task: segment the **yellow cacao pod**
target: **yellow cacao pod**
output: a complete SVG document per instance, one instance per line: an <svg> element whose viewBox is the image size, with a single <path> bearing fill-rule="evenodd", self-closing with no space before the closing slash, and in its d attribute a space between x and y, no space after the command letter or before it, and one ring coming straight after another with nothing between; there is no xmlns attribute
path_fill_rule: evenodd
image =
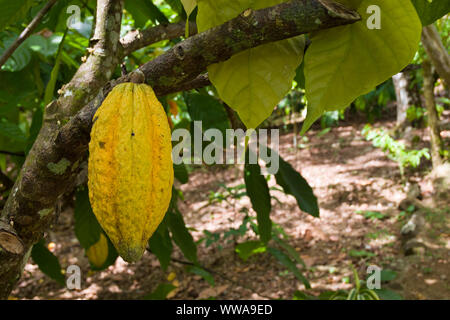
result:
<svg viewBox="0 0 450 320"><path fill-rule="evenodd" d="M123 259L129 262L139 261L146 248L148 240L161 222L170 203L173 180L173 165L171 155L171 132L165 111L155 95L151 87L145 84L124 83L114 87L95 114L89 147L88 182L91 205L95 216Z"/></svg>
<svg viewBox="0 0 450 320"><path fill-rule="evenodd" d="M102 233L101 232L99 241L90 247L86 250L86 254L90 263L94 266L98 268L101 268L105 263L108 257L108 242L104 234Z"/></svg>

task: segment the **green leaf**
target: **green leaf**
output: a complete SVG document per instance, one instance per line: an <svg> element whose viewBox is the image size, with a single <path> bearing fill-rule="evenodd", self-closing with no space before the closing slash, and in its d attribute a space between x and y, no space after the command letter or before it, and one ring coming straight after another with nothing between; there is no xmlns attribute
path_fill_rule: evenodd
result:
<svg viewBox="0 0 450 320"><path fill-rule="evenodd" d="M25 144L27 140L26 136L19 127L19 126L4 119L3 121L0 121L0 135L1 135L12 140L21 144Z"/></svg>
<svg viewBox="0 0 450 320"><path fill-rule="evenodd" d="M155 232L149 241L149 247L151 252L155 254L160 262L162 270L167 270L171 260L171 255L173 248L172 241L168 230L166 217L161 224L160 224Z"/></svg>
<svg viewBox="0 0 450 320"><path fill-rule="evenodd" d="M43 113L41 108L38 108L33 114L31 125L29 132L29 135L27 141L26 149L25 151L27 155L29 151L30 151L37 137L42 126L43 120Z"/></svg>
<svg viewBox="0 0 450 320"><path fill-rule="evenodd" d="M15 23L24 18L26 14L33 4L33 0L13 0L15 1L7 0L0 0L0 30L3 30L7 26L11 24Z"/></svg>
<svg viewBox="0 0 450 320"><path fill-rule="evenodd" d="M192 13L197 5L197 0L181 0L182 3L188 17L191 13Z"/></svg>
<svg viewBox="0 0 450 320"><path fill-rule="evenodd" d="M387 269L383 269L382 271L381 269L380 280L383 282L389 282L397 278L397 272L396 272L392 270Z"/></svg>
<svg viewBox="0 0 450 320"><path fill-rule="evenodd" d="M43 239L33 246L31 256L34 262L38 265L40 270L45 274L62 285L65 285L65 278L61 271L61 266L56 256L48 250Z"/></svg>
<svg viewBox="0 0 450 320"><path fill-rule="evenodd" d="M378 295L381 300L403 300L403 297L399 294L393 291L386 289L374 289L373 291Z"/></svg>
<svg viewBox="0 0 450 320"><path fill-rule="evenodd" d="M135 0L131 1L125 1L125 9L130 12L133 17L135 21L135 27L141 28L144 27L149 20L154 23L158 22L161 24L168 24L169 22L167 18L158 8L151 0Z"/></svg>
<svg viewBox="0 0 450 320"><path fill-rule="evenodd" d="M359 96L367 93L392 76L400 71L410 63L417 51L420 39L422 26L414 8L409 0L340 0L341 3L357 10L362 17L362 21L353 24L320 31L313 34L311 38L312 42L305 55L306 96L308 101L308 114L302 129L302 134L326 111L339 110L345 108ZM372 15L365 12L370 5L378 5L381 10L381 29L368 29L367 20Z"/></svg>
<svg viewBox="0 0 450 320"><path fill-rule="evenodd" d="M300 264L305 268L306 268L306 264L295 249L285 241L281 239L278 237L274 236L273 239L290 255L296 262Z"/></svg>
<svg viewBox="0 0 450 320"><path fill-rule="evenodd" d="M426 26L434 22L450 12L450 1L446 0L411 0L416 9L417 12L421 20L423 26Z"/></svg>
<svg viewBox="0 0 450 320"><path fill-rule="evenodd" d="M286 254L281 251L277 249L272 247L268 247L267 250L270 253L283 265L296 276L298 280L299 280L304 284L307 289L311 288L309 281L305 278L296 265Z"/></svg>
<svg viewBox="0 0 450 320"><path fill-rule="evenodd" d="M2 71L6 71L15 72L19 71L23 69L28 65L31 60L31 53L29 49L26 45L26 43L22 43L12 54L1 68ZM0 55L2 55L13 43L16 39L17 35L11 36L13 37L6 38L0 46Z"/></svg>
<svg viewBox="0 0 450 320"><path fill-rule="evenodd" d="M176 208L172 211L167 211L167 219L169 230L171 231L173 239L177 245L181 250L187 259L193 262L197 262L197 247L192 236L187 229L181 213Z"/></svg>
<svg viewBox="0 0 450 320"><path fill-rule="evenodd" d="M187 269L187 271L195 274L200 276L205 280L212 286L215 286L215 281L213 276L209 272L202 268L197 266L188 266Z"/></svg>
<svg viewBox="0 0 450 320"><path fill-rule="evenodd" d="M158 286L153 292L142 298L145 300L164 300L166 299L168 294L176 288L175 286L169 283L162 283L158 285Z"/></svg>
<svg viewBox="0 0 450 320"><path fill-rule="evenodd" d="M303 35L294 38L262 45L242 52L235 55L228 60L208 67L209 78L216 88L222 100L232 108L237 111L241 119L248 128L255 128L270 115L277 104L291 88L297 69L303 58L305 42ZM272 6L284 2L284 0L263 0L259 1L245 0L201 0L198 4L197 24L200 32L204 31L234 18L246 9L251 8L255 10Z"/></svg>
<svg viewBox="0 0 450 320"><path fill-rule="evenodd" d="M249 196L253 208L257 214L258 229L261 240L266 244L271 238L272 226L272 222L270 218L271 204L271 198L267 181L261 173L261 169L259 164L249 164L249 150L246 151L246 160L244 172L244 177L248 198Z"/></svg>
<svg viewBox="0 0 450 320"><path fill-rule="evenodd" d="M227 129L231 128L228 116L224 107L220 101L211 96L194 93L189 93L191 94L186 94L185 99L188 109L189 114L192 121L202 121L202 130L205 131L209 129L217 129L221 131L224 136Z"/></svg>
<svg viewBox="0 0 450 320"><path fill-rule="evenodd" d="M279 169L275 176L278 185L282 187L285 193L293 195L296 199L300 209L306 212L315 217L319 217L319 208L318 204L317 199L314 194L312 189L307 182L288 162L284 161L282 157L279 157Z"/></svg>
<svg viewBox="0 0 450 320"><path fill-rule="evenodd" d="M189 176L185 165L183 163L181 164L175 164L173 165L174 173L175 178L181 183L184 184L188 182L189 178Z"/></svg>
<svg viewBox="0 0 450 320"><path fill-rule="evenodd" d="M76 195L74 214L75 224L75 233L81 245L85 249L87 249L99 241L100 235L103 231L95 216L93 212L89 201L88 190L87 188L77 190Z"/></svg>
<svg viewBox="0 0 450 320"><path fill-rule="evenodd" d="M246 241L248 242L241 243L236 246L235 249L239 256L242 260L246 261L249 257L258 253L262 253L266 251L266 247L264 243L260 241Z"/></svg>
<svg viewBox="0 0 450 320"><path fill-rule="evenodd" d="M374 253L363 250L357 250L353 249L349 251L349 256L359 258L369 258L377 256Z"/></svg>

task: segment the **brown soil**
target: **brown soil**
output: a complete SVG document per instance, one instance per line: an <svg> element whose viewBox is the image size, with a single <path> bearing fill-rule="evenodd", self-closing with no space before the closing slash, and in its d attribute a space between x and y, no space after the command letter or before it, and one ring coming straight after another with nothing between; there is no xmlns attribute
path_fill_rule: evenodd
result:
<svg viewBox="0 0 450 320"><path fill-rule="evenodd" d="M336 128L322 137L317 137L317 130L307 133L308 141L300 141L303 145L301 149L292 147L293 134L282 135L280 143L282 156L296 168L310 183L320 203L321 218L314 218L300 211L294 198L277 191L271 192L280 202L273 200L272 218L289 236L289 242L299 253L309 268L304 273L313 287L308 293L316 295L325 290L349 289L352 285L343 280L351 276L350 263L357 268L361 277L365 278L367 266L372 264L399 272L397 278L385 286L408 299L449 299L449 259L450 237L448 220L449 202L435 204L432 199L433 189L424 169L410 173L411 180L420 182L424 204L430 209L426 216L426 237L428 249L406 257L401 248L400 229L407 219L399 214L398 203L406 197L397 165L363 138L360 133L362 125L349 125ZM73 229L73 210L67 210L62 213L58 224L47 235L46 239L57 244L54 251L64 268L71 264L80 265L83 274L82 289L77 291L63 288L40 272L30 258L23 276L12 297L22 299L137 299L151 292L172 272L176 273L175 284L179 287L169 295L169 299L204 299L212 296L218 299L292 299L295 290L304 290L303 285L268 253L254 255L245 263L234 253L234 242L221 241L206 248L205 242L199 245L198 252L201 264L214 272L215 286L211 287L204 279L186 271L185 265L173 261L166 273L162 271L155 256L146 253L140 262L130 265L119 258L114 265L101 272L90 272L87 259L75 236ZM241 167L217 167L211 168L198 168L191 173L189 183L180 187L186 199L178 204L196 240L204 236L203 230L222 233L239 226L244 215L241 211L251 207L247 196L235 201L208 204L210 192L224 192L219 183L235 186L243 183ZM358 213L367 210L381 212L388 217L382 220L371 220ZM358 258L352 257L351 250L372 252L376 256ZM426 130L417 130L413 133L427 140ZM186 260L176 248L173 257L179 260ZM235 239L240 242L257 237L249 232L245 238ZM444 131L443 136L450 139L449 133ZM275 185L273 178L269 185Z"/></svg>

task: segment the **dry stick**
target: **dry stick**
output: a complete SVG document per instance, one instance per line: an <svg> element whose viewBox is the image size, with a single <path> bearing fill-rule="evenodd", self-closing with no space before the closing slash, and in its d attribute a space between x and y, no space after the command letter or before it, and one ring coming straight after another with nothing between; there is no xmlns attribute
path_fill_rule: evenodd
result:
<svg viewBox="0 0 450 320"><path fill-rule="evenodd" d="M31 22L22 32L19 36L14 42L3 54L0 58L0 67L5 63L14 52L31 34L40 22L44 16L56 2L58 0L50 0L38 13Z"/></svg>

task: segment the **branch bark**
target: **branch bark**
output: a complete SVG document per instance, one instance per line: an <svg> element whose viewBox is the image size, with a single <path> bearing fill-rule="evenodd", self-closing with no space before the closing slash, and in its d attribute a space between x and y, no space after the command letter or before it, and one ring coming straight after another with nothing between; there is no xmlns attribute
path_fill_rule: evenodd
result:
<svg viewBox="0 0 450 320"><path fill-rule="evenodd" d="M165 40L172 40L184 36L185 32L186 22L177 23L165 25L160 25L142 30L134 30L129 32L121 39L121 43L123 47L123 55L126 56L137 50L155 43ZM189 26L190 30L189 34L193 35L197 34L197 28L195 23L190 22Z"/></svg>
<svg viewBox="0 0 450 320"><path fill-rule="evenodd" d="M38 25L47 12L50 10L57 0L49 0L45 6L40 10L30 23L22 32L19 36L14 42L3 54L0 58L0 69L9 58L14 52L31 34Z"/></svg>
<svg viewBox="0 0 450 320"><path fill-rule="evenodd" d="M450 87L450 56L447 51L443 44L441 39L439 33L434 25L430 25L423 28L422 38L422 42L426 51L436 70L439 75L443 80L446 83L447 87Z"/></svg>
<svg viewBox="0 0 450 320"><path fill-rule="evenodd" d="M43 236L43 232L48 229L54 218L55 204L59 196L72 187L74 183L80 158L84 155L83 150L77 149L70 150L71 146L56 146L54 142L62 126L69 121L70 117L96 96L98 92L108 81L117 65L122 48L119 42L120 27L123 4L122 0L98 0L95 31L92 39L93 47L89 56L84 64L82 64L70 82L62 88L60 97L46 107L43 126L24 164L1 214L1 222L14 228L7 233L15 235L23 245L23 249L20 253L6 250L0 250L0 298L7 298L14 285L20 277L23 267L27 260L32 246Z"/></svg>
<svg viewBox="0 0 450 320"><path fill-rule="evenodd" d="M121 2L114 0L98 0L97 25L94 37L97 42L86 64L82 65L70 83L61 90L62 94L60 98L47 106L44 125L24 165L2 213L1 219L7 224L13 224L16 233L24 244L24 253L29 252L31 246L41 238L44 231L49 227L55 202L65 192L73 188L81 161L87 150L89 141L93 115L111 89L119 83L127 82L137 74L143 75L158 96L181 90L186 90L209 83L204 73L208 65L229 59L232 55L265 43L276 41L318 30L353 23L361 19L358 14L328 0L295 0L257 11L247 10L236 18L222 25L187 39L180 43L164 54L144 65L136 71L104 85L117 63L117 57L122 57L124 50L119 43L119 34ZM0 298L6 298L21 274L22 266L26 262L27 254L11 254L0 251ZM99 10L101 4L105 9Z"/></svg>

